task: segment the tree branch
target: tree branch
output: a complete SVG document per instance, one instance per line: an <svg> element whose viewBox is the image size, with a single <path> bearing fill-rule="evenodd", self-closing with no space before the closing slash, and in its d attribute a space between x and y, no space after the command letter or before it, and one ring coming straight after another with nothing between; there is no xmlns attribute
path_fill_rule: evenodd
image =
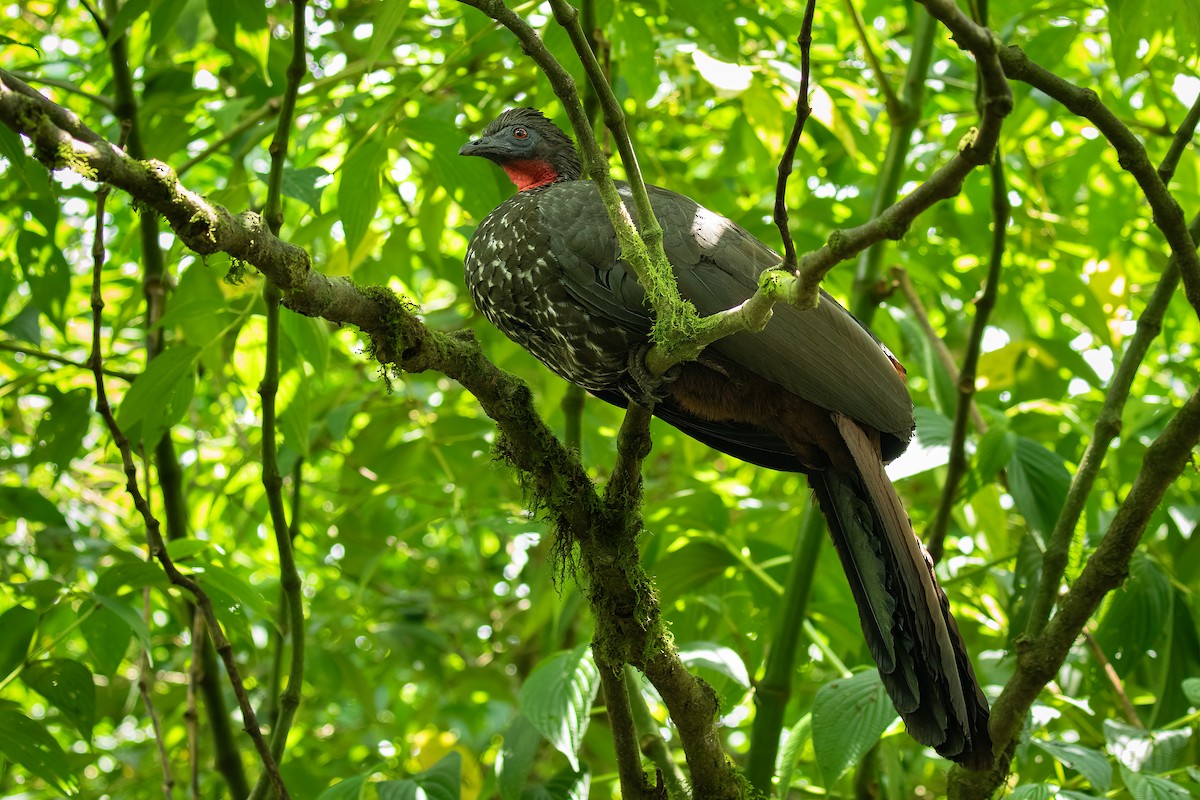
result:
<svg viewBox="0 0 1200 800"><path fill-rule="evenodd" d="M812 28L815 11L815 0L807 0L797 41L801 52L801 81L797 93L793 126L778 165L773 214L773 221L779 230L784 250L784 259L779 269L790 272L795 270L797 262L794 241L790 231L786 197L787 183L792 172L796 151L805 125L812 112L808 99L811 64Z"/></svg>
<svg viewBox="0 0 1200 800"><path fill-rule="evenodd" d="M101 348L101 321L104 304L101 289L101 274L104 261L103 228L98 227L93 248L94 261L91 298L92 319L92 351L89 359L95 379L97 411L103 418L120 453L126 478L126 488L147 527L151 557L159 561L170 582L191 594L204 617L215 647L222 657L245 722L245 727L257 750L280 798L286 800L290 797L260 729L233 654L231 644L217 620L210 598L195 580L179 571L167 552L160 526L137 482L137 471L129 441L118 425L107 397L103 376Z"/></svg>
<svg viewBox="0 0 1200 800"><path fill-rule="evenodd" d="M1040 90L1062 104L1067 110L1092 122L1116 150L1120 166L1132 175L1141 188L1152 211L1152 222L1159 228L1178 263L1186 296L1193 307L1200 315L1200 257L1182 210L1138 139L1099 98L1095 92L1072 84L1031 61L1019 47L1011 46L1001 49L1000 56L1005 73Z"/></svg>
<svg viewBox="0 0 1200 800"><path fill-rule="evenodd" d="M288 736L300 704L305 664L305 623L302 586L292 547L292 531L288 523L283 498L283 480L279 471L276 435L276 397L279 381L279 323L281 291L269 280L263 289L267 318L267 348L264 377L260 389L262 401L262 478L279 559L280 588L285 604L281 637L286 632L290 639L291 656L286 687L279 699L278 713L272 721L271 752L277 763L281 763ZM265 215L272 234L278 237L283 223L282 198L282 181L300 82L306 74L305 20L306 0L293 0L292 57L286 71L287 80L280 105L279 121L269 150L271 157ZM270 784L261 776L250 796L252 800L259 800L266 796Z"/></svg>
<svg viewBox="0 0 1200 800"><path fill-rule="evenodd" d="M1180 475L1200 437L1200 389L1192 394L1145 452L1141 469L1100 543L1060 605L1059 610L1036 639L1022 638L1017 641L1017 669L992 708L990 731L1000 750L996 767L989 772L973 773L956 767L950 774L950 798L976 798L989 796L1004 781L1027 712L1046 683L1054 677L1086 623L1107 593L1121 584L1127 576L1130 560L1150 519L1168 487Z"/></svg>
<svg viewBox="0 0 1200 800"><path fill-rule="evenodd" d="M988 271L982 290L975 304L975 314L961 371L957 380L957 404L952 429L946 478L938 508L926 539L929 553L935 564L941 560L953 508L958 498L959 487L967 471L966 444L968 421L974 408L974 402L977 367L982 348L982 341L991 312L995 306L1006 243L1006 231L1011 212L1002 158L998 150L991 168L992 186L993 234Z"/></svg>

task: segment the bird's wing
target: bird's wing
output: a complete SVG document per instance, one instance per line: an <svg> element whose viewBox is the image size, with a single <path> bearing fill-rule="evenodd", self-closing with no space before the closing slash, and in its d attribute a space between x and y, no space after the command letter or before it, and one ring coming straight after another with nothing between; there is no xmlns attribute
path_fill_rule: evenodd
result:
<svg viewBox="0 0 1200 800"><path fill-rule="evenodd" d="M843 413L907 443L914 425L912 403L905 386L885 348L859 322L824 291L816 309L801 311L785 304L775 304L773 317L761 333L739 333L716 342L711 350L824 408ZM737 225L680 195L651 186L651 200L662 226L678 232L665 240L668 257L674 265L681 293L705 316L735 306L755 292L762 271L778 265L781 257Z"/></svg>
<svg viewBox="0 0 1200 800"><path fill-rule="evenodd" d="M904 449L913 428L912 402L887 353L863 325L825 293L816 309L802 311L778 303L773 317L763 332L735 334L712 345L710 350L824 408L843 413L894 437ZM548 188L538 205L568 292L593 315L648 335L654 321L641 286L622 255L595 186L591 181L569 181ZM780 262L778 255L737 225L676 193L650 186L650 199L664 232L664 249L674 268L681 294L705 316L737 305L754 293L760 273ZM627 186L618 185L627 205L632 205Z"/></svg>

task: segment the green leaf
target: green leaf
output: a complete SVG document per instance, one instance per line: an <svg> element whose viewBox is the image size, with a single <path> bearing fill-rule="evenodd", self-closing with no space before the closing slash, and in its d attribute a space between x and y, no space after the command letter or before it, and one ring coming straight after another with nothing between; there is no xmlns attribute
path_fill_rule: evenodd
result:
<svg viewBox="0 0 1200 800"><path fill-rule="evenodd" d="M1040 534L1044 540L1049 536L1060 513L1072 478L1061 458L1036 441L1018 435L1008 467L1009 486L1016 505L1031 528Z"/></svg>
<svg viewBox="0 0 1200 800"><path fill-rule="evenodd" d="M733 649L710 642L696 642L679 648L679 658L690 667L707 668L732 680L746 689L750 688L750 677L742 659Z"/></svg>
<svg viewBox="0 0 1200 800"><path fill-rule="evenodd" d="M1188 729L1149 731L1109 719L1104 721L1103 727L1109 750L1122 766L1135 772L1152 773L1164 772L1175 767L1190 738L1192 731Z"/></svg>
<svg viewBox="0 0 1200 800"><path fill-rule="evenodd" d="M67 659L45 659L28 664L21 674L22 681L43 696L54 707L63 713L75 726L85 740L90 741L95 718L95 687L91 671L80 662Z"/></svg>
<svg viewBox="0 0 1200 800"><path fill-rule="evenodd" d="M42 724L14 711L2 710L0 714L0 753L8 760L20 765L64 793L69 794L78 788L78 780L72 771L65 752Z"/></svg>
<svg viewBox="0 0 1200 800"><path fill-rule="evenodd" d="M68 470L72 459L78 454L91 421L92 391L86 387L64 393L53 387L48 387L45 395L51 399L50 407L43 413L35 434L34 463L49 463L55 465L60 473Z"/></svg>
<svg viewBox="0 0 1200 800"><path fill-rule="evenodd" d="M1200 678L1187 678L1182 683L1183 690L1189 702L1196 706L1200 706Z"/></svg>
<svg viewBox="0 0 1200 800"><path fill-rule="evenodd" d="M80 623L80 629L88 644L88 654L96 672L109 677L113 676L123 660L133 636L130 626L110 609L99 605Z"/></svg>
<svg viewBox="0 0 1200 800"><path fill-rule="evenodd" d="M285 167L282 175L281 190L284 195L300 201L311 207L315 212L320 213L321 209L321 198L324 191L332 181L330 172L320 167L310 167L295 169Z"/></svg>
<svg viewBox="0 0 1200 800"><path fill-rule="evenodd" d="M1008 797L1012 800L1054 800L1058 795L1059 786L1043 783L1037 784L1026 784L1017 786Z"/></svg>
<svg viewBox="0 0 1200 800"><path fill-rule="evenodd" d="M783 791L780 793L786 796L786 789L790 787L798 764L807 746L812 741L812 713L807 713L785 732L785 738L777 759L776 771L779 777L779 785Z"/></svg>
<svg viewBox="0 0 1200 800"><path fill-rule="evenodd" d="M548 781L545 787L550 800L587 800L591 797L590 788L590 773L585 766L581 771L566 769L560 771Z"/></svg>
<svg viewBox="0 0 1200 800"><path fill-rule="evenodd" d="M378 782L374 784L379 800L458 800L461 796L461 777L462 765L461 754L452 750L432 767L410 779Z"/></svg>
<svg viewBox="0 0 1200 800"><path fill-rule="evenodd" d="M877 670L871 669L829 683L818 690L813 707L812 735L816 757L827 786L832 785L876 743L898 716L886 694Z"/></svg>
<svg viewBox="0 0 1200 800"><path fill-rule="evenodd" d="M724 0L668 0L671 12L691 25L714 46L718 54L727 61L737 61L739 54L739 30Z"/></svg>
<svg viewBox="0 0 1200 800"><path fill-rule="evenodd" d="M339 170L337 195L339 216L342 222L348 256L352 258L365 236L378 208L380 196L380 170L387 151L386 142L375 136L354 146Z"/></svg>
<svg viewBox="0 0 1200 800"><path fill-rule="evenodd" d="M0 157L6 158L13 169L24 177L28 159L22 140L18 134L6 127L0 127Z"/></svg>
<svg viewBox="0 0 1200 800"><path fill-rule="evenodd" d="M118 425L132 441L143 441L151 445L156 444L164 432L182 418L193 396L195 384L195 366L202 349L194 346L180 346L167 349L151 361L144 372L135 380L121 403L117 416Z"/></svg>
<svg viewBox="0 0 1200 800"><path fill-rule="evenodd" d="M192 575L212 597L217 613L230 619L234 619L240 627L246 623L243 614L243 607L253 612L260 622L276 625L276 616L273 605L256 589L230 568L210 563L205 563L203 572Z"/></svg>
<svg viewBox="0 0 1200 800"><path fill-rule="evenodd" d="M111 20L108 37L109 45L128 33L128 30L135 20L147 13L150 7L151 0L126 0L120 7L115 17Z"/></svg>
<svg viewBox="0 0 1200 800"><path fill-rule="evenodd" d="M365 54L365 59L368 65L373 65L378 59L383 50L392 43L394 33L406 14L411 4L406 0L382 0L376 7L372 14L373 22L372 35Z"/></svg>
<svg viewBox="0 0 1200 800"><path fill-rule="evenodd" d="M523 716L518 715L509 726L503 735L503 744L496 760L497 782L501 800L520 800L522 791L534 762L542 738L537 728Z"/></svg>
<svg viewBox="0 0 1200 800"><path fill-rule="evenodd" d="M1113 776L1112 766L1105 754L1078 744L1056 741L1033 739L1032 744L1050 755L1065 766L1078 772L1086 778L1093 788L1105 793L1111 788Z"/></svg>
<svg viewBox="0 0 1200 800"><path fill-rule="evenodd" d="M1187 789L1168 779L1158 776L1142 774L1131 770L1122 764L1120 768L1122 777L1126 787L1135 800L1182 800L1193 797Z"/></svg>
<svg viewBox="0 0 1200 800"><path fill-rule="evenodd" d="M570 651L559 653L541 662L533 671L520 689L518 704L522 713L553 746L565 755L573 768L579 770L577 754L590 719L590 710L599 688L598 670L591 658L589 644L583 644Z"/></svg>
<svg viewBox="0 0 1200 800"><path fill-rule="evenodd" d="M0 517L11 519L24 519L49 526L67 528L67 522L59 510L36 489L16 486L0 486Z"/></svg>
<svg viewBox="0 0 1200 800"><path fill-rule="evenodd" d="M34 611L18 605L7 610L0 617L0 681L7 677L23 663L27 655L38 625L38 614Z"/></svg>
<svg viewBox="0 0 1200 800"><path fill-rule="evenodd" d="M1096 639L1121 677L1126 676L1169 631L1169 627L1163 623L1172 617L1172 590L1170 580L1153 559L1140 552L1135 552L1130 565L1130 577L1123 586L1112 594L1110 605L1096 631Z"/></svg>
<svg viewBox="0 0 1200 800"><path fill-rule="evenodd" d="M123 598L96 593L92 595L94 600L106 611L110 612L123 622L133 634L137 636L143 649L151 651L150 633L146 623L141 614Z"/></svg>
<svg viewBox="0 0 1200 800"><path fill-rule="evenodd" d="M632 4L618 4L611 31L614 45L613 62L619 79L624 80L632 97L640 103L644 103L654 96L659 86L659 66L655 59L657 46L655 38L644 16L634 12Z"/></svg>
<svg viewBox="0 0 1200 800"><path fill-rule="evenodd" d="M318 796L318 800L359 800L362 796L367 785L368 775L360 775L340 781L326 789Z"/></svg>
<svg viewBox="0 0 1200 800"><path fill-rule="evenodd" d="M324 376L328 370L331 338L327 324L323 321L302 315L286 309L280 309L280 329L295 347L300 357L312 365L315 376Z"/></svg>

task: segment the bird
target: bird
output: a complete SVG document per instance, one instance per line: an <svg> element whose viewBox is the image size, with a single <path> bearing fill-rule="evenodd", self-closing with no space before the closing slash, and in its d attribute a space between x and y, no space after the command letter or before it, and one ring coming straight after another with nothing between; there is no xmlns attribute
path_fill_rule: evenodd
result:
<svg viewBox="0 0 1200 800"><path fill-rule="evenodd" d="M645 404L662 420L715 449L764 468L806 474L849 581L867 644L888 695L913 739L971 770L985 770L993 764L988 705L932 563L883 467L906 449L915 428L913 405L899 361L865 326L822 290L817 307L806 311L780 303L762 332L740 332L717 341L655 383L644 366L655 319L633 269L625 258L594 182L583 178L581 161L572 139L538 109L518 107L503 112L460 148L460 155L486 158L503 168L518 190L483 218L471 237L465 260L465 280L473 301L489 321L561 377L613 405ZM735 223L681 194L648 184L647 190L681 296L705 315L734 307L755 293L761 272L781 265L779 255ZM629 185L618 183L618 192L636 220Z"/></svg>

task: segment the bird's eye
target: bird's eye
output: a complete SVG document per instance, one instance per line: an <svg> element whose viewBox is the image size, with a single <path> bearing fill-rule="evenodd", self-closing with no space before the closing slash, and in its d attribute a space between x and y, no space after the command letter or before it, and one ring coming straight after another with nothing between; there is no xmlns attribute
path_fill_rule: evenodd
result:
<svg viewBox="0 0 1200 800"><path fill-rule="evenodd" d="M518 127L514 129L513 134L514 138L521 139L526 139L528 136L528 132L526 128L522 127Z"/></svg>

